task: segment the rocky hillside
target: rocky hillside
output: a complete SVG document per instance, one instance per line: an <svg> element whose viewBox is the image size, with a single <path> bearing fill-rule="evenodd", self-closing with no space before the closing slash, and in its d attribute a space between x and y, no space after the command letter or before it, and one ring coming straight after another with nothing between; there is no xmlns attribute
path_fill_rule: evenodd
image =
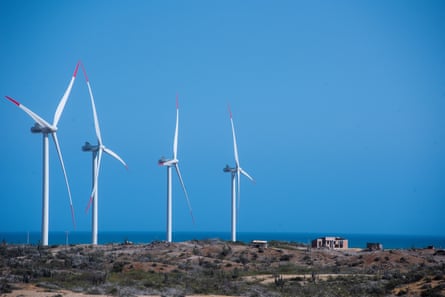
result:
<svg viewBox="0 0 445 297"><path fill-rule="evenodd" d="M56 246L47 247L4 244L0 246L0 295L13 291L23 283L34 284L51 292L62 289L91 294L126 296L156 295L161 296L184 296L194 294L211 294L241 296L445 296L445 254L443 250L426 249L371 251L350 249L338 251L312 249L298 244L279 242L270 242L267 248L222 241L189 241L180 243L156 242L144 245L120 244L92 246L88 245Z"/></svg>

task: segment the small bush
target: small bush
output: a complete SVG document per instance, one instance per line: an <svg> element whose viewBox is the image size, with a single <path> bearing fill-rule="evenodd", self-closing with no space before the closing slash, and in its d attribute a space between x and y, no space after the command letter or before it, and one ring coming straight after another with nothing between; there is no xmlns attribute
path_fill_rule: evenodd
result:
<svg viewBox="0 0 445 297"><path fill-rule="evenodd" d="M113 265L113 266L111 271L117 273L118 273L122 272L124 267L126 263L122 262L115 262Z"/></svg>
<svg viewBox="0 0 445 297"><path fill-rule="evenodd" d="M433 280L438 281L442 280L444 277L443 278L443 273L438 273L434 276Z"/></svg>
<svg viewBox="0 0 445 297"><path fill-rule="evenodd" d="M285 254L280 257L280 261L289 261L292 257L293 256L289 254Z"/></svg>

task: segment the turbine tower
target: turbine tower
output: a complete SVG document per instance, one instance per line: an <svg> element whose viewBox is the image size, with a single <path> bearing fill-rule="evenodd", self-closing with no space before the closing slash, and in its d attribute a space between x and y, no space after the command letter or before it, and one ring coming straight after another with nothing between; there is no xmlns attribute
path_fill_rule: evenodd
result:
<svg viewBox="0 0 445 297"><path fill-rule="evenodd" d="M235 242L236 240L236 235L237 213L236 196L238 196L238 205L240 201L240 176L241 174L245 176L253 182L255 182L253 178L245 171L240 167L236 139L235 130L231 111L230 106L228 106L232 130L233 141L234 149L235 167L231 167L230 168L228 164L222 171L231 173L231 204L232 208L231 215L232 213L231 229L232 241ZM238 185L238 188L235 186Z"/></svg>
<svg viewBox="0 0 445 297"><path fill-rule="evenodd" d="M41 237L41 245L48 246L49 207L49 144L48 135L51 134L55 145L63 172L68 193L72 219L74 228L75 226L74 208L73 207L71 193L62 155L56 132L58 130L57 126L68 99L78 71L79 63L75 66L75 70L67 88L58 105L54 115L53 124L50 124L41 117L16 100L8 96L5 97L20 108L26 113L35 121L35 125L31 129L31 133L42 133L43 137L43 166L42 175L43 173L42 182L42 214Z"/></svg>
<svg viewBox="0 0 445 297"><path fill-rule="evenodd" d="M179 161L177 158L178 136L179 115L178 96L176 99L176 125L173 144L173 159L167 159L163 157L157 162L161 166L167 166L167 232L167 242L172 242L172 171L172 167L175 167L178 177L183 189L188 206L192 219L194 224L194 219L191 206L185 186L180 172L179 165Z"/></svg>
<svg viewBox="0 0 445 297"><path fill-rule="evenodd" d="M98 240L98 180L102 154L104 152L110 155L119 161L127 168L126 164L121 157L111 150L103 145L97 114L93 95L89 80L84 67L82 63L82 69L85 77L89 92L92 106L95 129L97 140L97 145L92 145L88 142L85 142L85 145L81 147L84 152L92 152L92 192L86 209L87 213L89 208L92 202L93 203L92 216L92 244L97 246Z"/></svg>

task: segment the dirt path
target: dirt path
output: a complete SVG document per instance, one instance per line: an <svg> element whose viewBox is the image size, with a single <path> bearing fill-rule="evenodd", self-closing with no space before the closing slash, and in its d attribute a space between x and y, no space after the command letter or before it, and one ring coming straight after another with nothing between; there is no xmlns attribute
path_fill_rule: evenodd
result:
<svg viewBox="0 0 445 297"><path fill-rule="evenodd" d="M259 282L263 284L267 284L272 283L275 281L275 276L271 274L265 274L261 275L250 276L243 278L247 281L252 282ZM312 275L310 274L282 274L279 276L281 276L283 280L287 280L296 278L300 278L303 280L308 281L312 279ZM355 276L355 274L316 274L315 277L318 280L326 280L329 278L342 277L346 277ZM360 276L372 276L370 275L360 274Z"/></svg>

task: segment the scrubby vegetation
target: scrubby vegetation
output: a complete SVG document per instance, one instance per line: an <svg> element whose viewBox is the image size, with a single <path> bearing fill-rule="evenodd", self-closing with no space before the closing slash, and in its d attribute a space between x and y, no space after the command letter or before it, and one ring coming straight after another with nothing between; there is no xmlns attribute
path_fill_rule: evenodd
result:
<svg viewBox="0 0 445 297"><path fill-rule="evenodd" d="M131 296L140 295L183 296L193 294L210 294L247 296L445 296L445 253L431 249L407 250L372 251L345 250L341 251L323 250L314 250L300 244L281 242L270 242L268 248L256 247L244 244L219 241L191 241L180 243L156 242L145 245L106 245L94 246L84 245L43 247L37 246L11 245L4 244L0 246L0 294L9 293L22 283L32 283L51 291L62 288L77 292L118 296Z"/></svg>

